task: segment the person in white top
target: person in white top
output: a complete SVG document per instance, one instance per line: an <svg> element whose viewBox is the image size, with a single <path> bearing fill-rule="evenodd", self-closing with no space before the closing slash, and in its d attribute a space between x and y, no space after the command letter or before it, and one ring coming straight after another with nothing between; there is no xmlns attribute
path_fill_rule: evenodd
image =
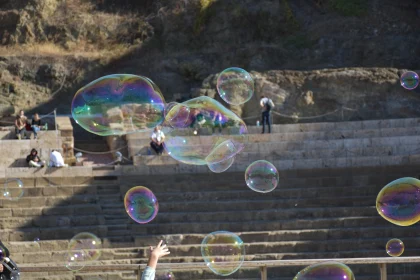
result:
<svg viewBox="0 0 420 280"><path fill-rule="evenodd" d="M160 126L156 126L154 129L154 131L151 137L151 141L152 140L150 144L151 148L159 155L163 155L162 154L164 150L164 146L163 145L165 137L164 133L161 131L161 127Z"/></svg>
<svg viewBox="0 0 420 280"><path fill-rule="evenodd" d="M50 155L49 166L52 167L67 167L68 165L64 163L64 160L61 154L61 153L56 150L53 150Z"/></svg>
<svg viewBox="0 0 420 280"><path fill-rule="evenodd" d="M264 96L261 96L260 105L263 109L262 110L262 134L264 134L265 130L265 124L267 124L268 128L268 133L271 133L270 112L273 106L273 104L272 100Z"/></svg>

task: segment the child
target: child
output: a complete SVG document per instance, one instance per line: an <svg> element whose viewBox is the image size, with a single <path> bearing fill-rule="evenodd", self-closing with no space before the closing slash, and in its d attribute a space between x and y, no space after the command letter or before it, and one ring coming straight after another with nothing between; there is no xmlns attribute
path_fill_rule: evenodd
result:
<svg viewBox="0 0 420 280"><path fill-rule="evenodd" d="M161 240L156 247L157 248L150 247L151 254L149 259L148 264L142 275L142 276L141 280L154 280L155 278L155 274L157 263L159 258L170 254L169 250L170 249L166 248L166 244L162 245L163 241Z"/></svg>

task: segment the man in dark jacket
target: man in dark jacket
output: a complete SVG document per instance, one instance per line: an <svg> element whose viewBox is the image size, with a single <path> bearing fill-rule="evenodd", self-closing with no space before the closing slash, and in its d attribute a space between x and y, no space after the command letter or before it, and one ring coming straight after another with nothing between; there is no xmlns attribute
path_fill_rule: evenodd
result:
<svg viewBox="0 0 420 280"><path fill-rule="evenodd" d="M45 163L46 162L41 161L38 155L38 153L36 149L32 149L30 154L27 156L26 160L30 167L44 167Z"/></svg>
<svg viewBox="0 0 420 280"><path fill-rule="evenodd" d="M10 255L9 251L5 245L0 241L0 245L1 255L2 259L0 259L0 280L19 280L20 278L20 273L19 269L14 261L10 259Z"/></svg>

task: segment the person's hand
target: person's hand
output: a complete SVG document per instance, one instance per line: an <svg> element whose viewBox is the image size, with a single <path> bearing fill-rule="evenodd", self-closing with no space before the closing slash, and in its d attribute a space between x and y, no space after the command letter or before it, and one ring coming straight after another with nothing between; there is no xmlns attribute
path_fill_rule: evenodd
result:
<svg viewBox="0 0 420 280"><path fill-rule="evenodd" d="M4 267L1 263L0 265L0 273L3 272L4 268Z"/></svg>
<svg viewBox="0 0 420 280"><path fill-rule="evenodd" d="M157 263L160 257L162 257L170 254L169 250L166 246L166 244L164 245L162 245L163 241L162 239L154 249L152 246L150 247L151 255L148 264L148 266L154 269L156 269Z"/></svg>
<svg viewBox="0 0 420 280"><path fill-rule="evenodd" d="M151 245L150 249L151 253L151 257L153 257L159 259L159 258L167 255L170 254L169 249L168 249L166 244L162 245L163 241L162 239L154 249Z"/></svg>

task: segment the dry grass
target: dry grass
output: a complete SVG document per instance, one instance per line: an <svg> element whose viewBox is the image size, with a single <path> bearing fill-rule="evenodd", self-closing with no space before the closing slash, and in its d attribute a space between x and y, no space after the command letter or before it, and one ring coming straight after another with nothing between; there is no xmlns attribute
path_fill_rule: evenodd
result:
<svg viewBox="0 0 420 280"><path fill-rule="evenodd" d="M111 45L104 49L100 49L95 45L84 42L77 42L68 49L65 49L57 44L49 43L39 43L10 46L0 46L0 56L6 57L15 56L36 56L59 57L63 57L70 56L92 58L92 59L109 58L114 59L122 56L128 53L133 47L122 45Z"/></svg>

